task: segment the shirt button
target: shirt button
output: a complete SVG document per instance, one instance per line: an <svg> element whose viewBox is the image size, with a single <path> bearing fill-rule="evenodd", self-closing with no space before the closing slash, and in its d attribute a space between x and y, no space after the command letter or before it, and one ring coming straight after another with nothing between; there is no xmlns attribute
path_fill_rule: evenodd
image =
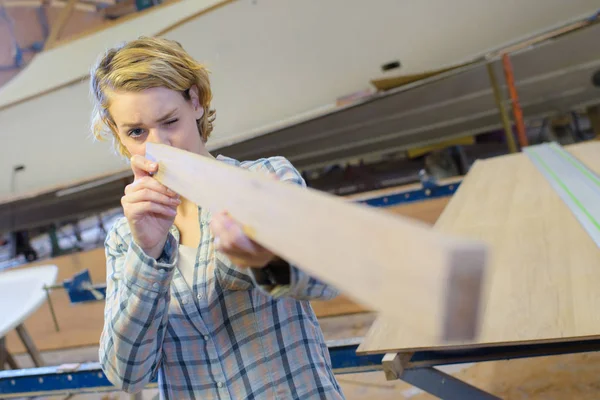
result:
<svg viewBox="0 0 600 400"><path fill-rule="evenodd" d="M202 300L204 296L202 295L204 294L198 294L197 297L198 300Z"/></svg>
<svg viewBox="0 0 600 400"><path fill-rule="evenodd" d="M223 383L222 382L218 382L217 384L218 388L222 388L223 387Z"/></svg>
<svg viewBox="0 0 600 400"><path fill-rule="evenodd" d="M182 302L183 305L185 305L189 302L188 301L187 299L183 299Z"/></svg>
<svg viewBox="0 0 600 400"><path fill-rule="evenodd" d="M208 335L204 335L204 337L203 337L205 341L208 341L210 339Z"/></svg>
<svg viewBox="0 0 600 400"><path fill-rule="evenodd" d="M160 287L159 283L155 282L153 285L154 288L157 289Z"/></svg>

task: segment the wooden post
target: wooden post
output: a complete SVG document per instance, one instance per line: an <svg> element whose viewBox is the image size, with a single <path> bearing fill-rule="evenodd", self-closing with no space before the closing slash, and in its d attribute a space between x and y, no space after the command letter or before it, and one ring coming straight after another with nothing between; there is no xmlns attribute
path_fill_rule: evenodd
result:
<svg viewBox="0 0 600 400"><path fill-rule="evenodd" d="M529 145L526 134L522 111L519 102L518 95L515 84L513 71L511 62L508 54L503 54L502 59L506 81L511 99L514 118L517 130L517 135L521 148L525 147Z"/></svg>
<svg viewBox="0 0 600 400"><path fill-rule="evenodd" d="M49 36L45 44L44 49L45 50L51 49L60 36L68 20L72 14L74 10L78 0L68 0L68 2L59 15L56 21L52 26Z"/></svg>
<svg viewBox="0 0 600 400"><path fill-rule="evenodd" d="M25 328L24 324L20 324L15 328L17 333L30 356L33 362L36 367L41 367L45 365L40 353L29 334Z"/></svg>
<svg viewBox="0 0 600 400"><path fill-rule="evenodd" d="M389 381L401 379L403 373L405 368L405 364L411 359L412 354L386 353L382 360L382 365L386 379Z"/></svg>

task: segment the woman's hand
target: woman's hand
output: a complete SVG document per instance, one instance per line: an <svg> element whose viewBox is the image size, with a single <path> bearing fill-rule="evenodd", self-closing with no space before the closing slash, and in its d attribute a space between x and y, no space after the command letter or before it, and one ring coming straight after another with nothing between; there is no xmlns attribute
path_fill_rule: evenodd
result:
<svg viewBox="0 0 600 400"><path fill-rule="evenodd" d="M131 159L131 165L134 175L134 182L125 188L125 194L121 200L125 216L127 218L133 239L138 246L149 256L156 259L160 256L165 245L168 233L177 213L177 207L180 203L178 195L152 177L151 174L157 172L158 166L142 156L134 155Z"/></svg>
<svg viewBox="0 0 600 400"><path fill-rule="evenodd" d="M214 244L215 248L223 253L237 266L243 268L251 267L260 268L265 266L276 257L274 254L249 238L243 231L242 227L225 212L221 212L212 216L210 227L215 239Z"/></svg>

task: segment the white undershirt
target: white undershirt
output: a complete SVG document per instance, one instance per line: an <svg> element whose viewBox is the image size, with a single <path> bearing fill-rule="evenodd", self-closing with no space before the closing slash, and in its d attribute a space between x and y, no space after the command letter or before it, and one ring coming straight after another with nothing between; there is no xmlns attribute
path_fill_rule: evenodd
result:
<svg viewBox="0 0 600 400"><path fill-rule="evenodd" d="M179 244L179 255L178 268L184 279L190 288L192 289L194 281L194 272L197 252L197 248L186 246Z"/></svg>

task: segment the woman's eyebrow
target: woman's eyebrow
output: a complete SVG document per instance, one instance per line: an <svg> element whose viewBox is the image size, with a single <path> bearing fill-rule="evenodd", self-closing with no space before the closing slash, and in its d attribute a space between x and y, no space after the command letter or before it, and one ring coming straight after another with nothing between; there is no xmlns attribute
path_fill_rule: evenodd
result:
<svg viewBox="0 0 600 400"><path fill-rule="evenodd" d="M162 117L155 121L158 123L161 123L166 121L171 118L176 114L177 109L174 109Z"/></svg>
<svg viewBox="0 0 600 400"><path fill-rule="evenodd" d="M171 118L176 114L177 110L178 109L174 109L169 112L155 121L158 123L161 123L166 121ZM129 122L121 124L122 129L123 128L136 128L144 124L141 122Z"/></svg>

